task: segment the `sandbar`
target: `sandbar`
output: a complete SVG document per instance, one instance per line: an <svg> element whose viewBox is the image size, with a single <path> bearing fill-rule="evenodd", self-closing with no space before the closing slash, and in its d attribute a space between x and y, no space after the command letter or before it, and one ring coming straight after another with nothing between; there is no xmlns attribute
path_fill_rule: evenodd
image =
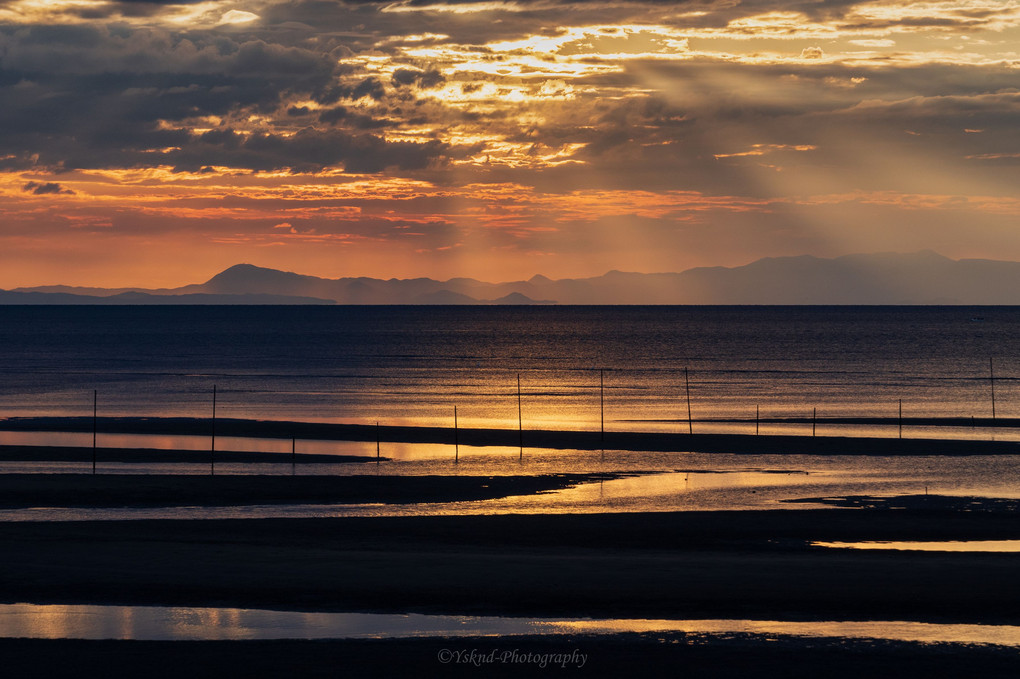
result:
<svg viewBox="0 0 1020 679"><path fill-rule="evenodd" d="M236 419L216 419L215 430L217 436L309 440L452 444L456 441L461 445L590 450L618 450L660 452L698 452L748 454L867 455L1020 455L1020 441L919 438L881 438L875 437L644 432L549 430L528 430L481 428L460 428L457 432L447 427L346 424ZM94 423L101 433L210 436L213 426L210 419L173 417L101 417ZM0 431L93 432L92 417L27 417L0 419Z"/></svg>
<svg viewBox="0 0 1020 679"><path fill-rule="evenodd" d="M286 504L434 503L484 500L558 490L581 483L617 478L618 474L577 473L522 476L432 475L401 476L271 475L85 474L0 474L0 508L42 507L138 507L223 506Z"/></svg>

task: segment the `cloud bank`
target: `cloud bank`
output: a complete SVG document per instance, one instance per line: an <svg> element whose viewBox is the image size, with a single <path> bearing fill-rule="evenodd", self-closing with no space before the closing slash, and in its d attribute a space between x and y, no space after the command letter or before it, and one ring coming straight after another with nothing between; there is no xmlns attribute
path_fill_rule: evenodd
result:
<svg viewBox="0 0 1020 679"><path fill-rule="evenodd" d="M0 258L6 273L0 287L46 283L73 260L81 283L112 284L149 272L153 284L175 284L241 260L326 275L527 277L534 273L592 276L611 268L650 271L679 270L702 264L739 264L764 255L934 249L953 256L1020 258L1020 235L1011 227L1020 211L1020 54L1020 6L987 0L917 2L642 1L564 2L178 0L174 1L0 1Z"/></svg>

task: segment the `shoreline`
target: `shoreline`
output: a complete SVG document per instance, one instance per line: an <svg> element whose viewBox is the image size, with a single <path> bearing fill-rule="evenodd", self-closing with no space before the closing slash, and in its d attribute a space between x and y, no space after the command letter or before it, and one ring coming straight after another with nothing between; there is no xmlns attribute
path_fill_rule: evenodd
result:
<svg viewBox="0 0 1020 679"><path fill-rule="evenodd" d="M884 438L876 437L638 432L609 432L562 430L524 430L484 428L459 428L456 433L449 427L342 424L237 419L215 420L215 436L296 440L440 444L486 447L495 446L571 450L623 450L635 452L685 452L751 454L954 456L981 455L1020 455L1020 441L919 438ZM94 424L102 434L182 435L211 436L212 420L204 418L166 417L99 417ZM0 419L0 431L55 433L93 433L92 417L27 417ZM892 426L897 420L886 420Z"/></svg>

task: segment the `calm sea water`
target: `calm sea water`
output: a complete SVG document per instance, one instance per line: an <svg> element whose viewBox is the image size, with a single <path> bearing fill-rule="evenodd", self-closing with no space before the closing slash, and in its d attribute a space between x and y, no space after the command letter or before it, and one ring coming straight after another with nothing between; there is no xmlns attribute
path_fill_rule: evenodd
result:
<svg viewBox="0 0 1020 679"><path fill-rule="evenodd" d="M100 415L209 417L213 384L218 388L218 416L397 424L450 424L456 404L461 426L517 427L519 374L524 427L599 428L603 401L606 430L665 430L687 428L687 375L693 419L746 418L749 423L697 425L703 430L752 431L756 406L762 417L809 417L878 416L896 418L901 399L905 416L991 416L990 358L994 360L996 412L999 417L1020 417L1020 308L773 307L0 307L0 416L91 415L93 389L99 392Z"/></svg>

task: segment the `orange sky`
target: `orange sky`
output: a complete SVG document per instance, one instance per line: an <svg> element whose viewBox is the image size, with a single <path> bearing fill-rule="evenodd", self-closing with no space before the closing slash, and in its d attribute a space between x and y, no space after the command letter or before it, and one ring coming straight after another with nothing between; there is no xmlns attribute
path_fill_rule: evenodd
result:
<svg viewBox="0 0 1020 679"><path fill-rule="evenodd" d="M1020 6L1013 2L729 2L415 2L0 0L0 288L52 284L158 287L200 282L239 261L333 278L348 276L511 279L599 275L607 270L676 271L700 265L738 265L766 256L934 249L948 256L1020 260Z"/></svg>

